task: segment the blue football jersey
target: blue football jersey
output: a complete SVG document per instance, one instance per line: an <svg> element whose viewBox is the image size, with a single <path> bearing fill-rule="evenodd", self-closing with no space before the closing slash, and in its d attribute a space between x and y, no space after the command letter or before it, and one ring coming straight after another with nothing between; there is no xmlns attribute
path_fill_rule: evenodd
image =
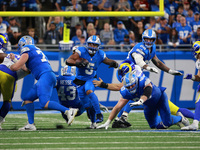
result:
<svg viewBox="0 0 200 150"><path fill-rule="evenodd" d="M103 61L106 57L106 55L104 51L100 50L99 49L93 57L92 58L89 54L88 49L87 51L86 47L78 47L76 50L77 54L78 53L80 58L83 58L89 61L89 64L84 68L77 68L76 73L76 78L81 80L86 81L94 77L95 77L97 69L99 66Z"/></svg>
<svg viewBox="0 0 200 150"><path fill-rule="evenodd" d="M48 72L52 71L52 69L48 61L48 59L40 49L34 45L25 45L24 47L23 45L21 52L21 56L23 53L27 53L29 56L27 63L26 61L26 66L31 72L35 78L36 79L38 80L40 76L41 75L46 72Z"/></svg>
<svg viewBox="0 0 200 150"><path fill-rule="evenodd" d="M183 27L183 26L178 27L177 30L179 37L183 38L188 36L188 35L192 34L192 30L190 26L186 25L186 26ZM186 43L181 39L180 40L180 44L186 44L190 44L190 38L188 38Z"/></svg>
<svg viewBox="0 0 200 150"><path fill-rule="evenodd" d="M58 76L57 79L57 85L56 87L59 99L59 102L63 105L67 107L70 107L77 108L81 102L78 96L77 89L76 83L75 85L73 82L73 81L75 78L75 76Z"/></svg>
<svg viewBox="0 0 200 150"><path fill-rule="evenodd" d="M142 55L143 57L144 62L148 64L151 59L156 55L156 46L154 43L151 49L152 50L150 53L149 49L144 46L143 42L139 42L141 43L136 44L131 50L128 54L127 59L134 63L135 65L136 63L132 56L132 53L137 53Z"/></svg>

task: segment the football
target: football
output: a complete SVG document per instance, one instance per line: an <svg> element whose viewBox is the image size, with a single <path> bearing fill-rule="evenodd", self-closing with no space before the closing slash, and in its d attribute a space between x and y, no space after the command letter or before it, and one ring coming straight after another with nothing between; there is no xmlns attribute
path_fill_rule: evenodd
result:
<svg viewBox="0 0 200 150"><path fill-rule="evenodd" d="M76 63L78 63L82 62L87 63L89 61L83 58L78 58L76 61Z"/></svg>

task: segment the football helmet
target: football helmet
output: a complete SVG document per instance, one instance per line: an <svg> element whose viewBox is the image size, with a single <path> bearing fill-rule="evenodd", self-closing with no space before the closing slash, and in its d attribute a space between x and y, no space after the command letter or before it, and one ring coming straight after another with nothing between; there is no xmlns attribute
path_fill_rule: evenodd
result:
<svg viewBox="0 0 200 150"><path fill-rule="evenodd" d="M70 66L66 65L62 70L61 74L63 75L74 76L76 75L76 67L74 66Z"/></svg>
<svg viewBox="0 0 200 150"><path fill-rule="evenodd" d="M34 45L34 39L30 36L25 36L21 37L18 43L18 51L20 52L23 46L28 45Z"/></svg>
<svg viewBox="0 0 200 150"><path fill-rule="evenodd" d="M117 77L120 82L124 81L123 80L124 75L127 74L127 73L132 71L135 70L135 66L134 63L130 62L132 61L126 60L122 62L121 62L118 68L117 73Z"/></svg>
<svg viewBox="0 0 200 150"><path fill-rule="evenodd" d="M129 72L131 73L127 73L124 77L123 82L124 87L131 93L135 93L137 89L138 85L138 79L134 73L133 72ZM129 86L134 86L132 88Z"/></svg>
<svg viewBox="0 0 200 150"><path fill-rule="evenodd" d="M87 39L86 46L88 50L89 53L91 54L95 54L96 52L97 51L98 51L101 44L101 42L99 38L97 36L93 35L94 36L91 36ZM91 44L98 46L96 47L92 47L88 45Z"/></svg>
<svg viewBox="0 0 200 150"><path fill-rule="evenodd" d="M4 51L8 50L7 49L8 39L6 35L1 33L0 34L0 49Z"/></svg>
<svg viewBox="0 0 200 150"><path fill-rule="evenodd" d="M193 45L192 48L193 54L195 58L197 58L197 54L199 54L200 52L200 41L196 41Z"/></svg>
<svg viewBox="0 0 200 150"><path fill-rule="evenodd" d="M148 29L144 31L142 35L142 42L144 43L145 47L150 48L151 48L154 43L155 43L156 39L156 35L155 31L152 30L152 29Z"/></svg>

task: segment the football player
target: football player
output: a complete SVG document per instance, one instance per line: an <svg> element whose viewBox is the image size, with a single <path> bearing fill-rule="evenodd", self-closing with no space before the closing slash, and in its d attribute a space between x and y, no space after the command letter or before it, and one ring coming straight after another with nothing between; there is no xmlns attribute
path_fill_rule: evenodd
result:
<svg viewBox="0 0 200 150"><path fill-rule="evenodd" d="M193 49L193 53L196 59L197 59L196 63L196 67L198 70L198 71L197 75L187 74L185 78L184 76L184 79L190 79L194 81L198 81L199 83L200 79L200 41L196 41L193 45L192 47ZM183 130L198 130L199 126L200 114L200 95L199 95L195 103L195 111L193 123L191 125L184 127L180 128ZM198 85L198 92L200 89L200 85Z"/></svg>
<svg viewBox="0 0 200 150"><path fill-rule="evenodd" d="M124 77L126 73L133 72L137 77L141 76L145 76L142 71L141 68L128 60L125 60L121 63L120 64L116 75L120 83L110 83L112 84L103 83L103 81L101 78L100 81L93 81L94 85L97 86L101 87L102 84L107 84L107 89L115 91L119 91L122 88L123 84L122 82ZM127 118L129 113L132 109L132 107L128 104L132 102L130 100L121 110L118 115L118 116L115 120L112 125L113 128L123 128L130 127L131 125L128 121L127 123ZM194 114L189 110L185 108L180 108L174 104L169 100L168 101L170 109L172 115L181 115L182 117L182 113L185 117L194 119Z"/></svg>
<svg viewBox="0 0 200 150"><path fill-rule="evenodd" d="M97 115L97 119L96 122L98 123L103 121L103 116L100 110L100 108L98 98L94 92L95 88L92 82L93 80L97 80L96 77L96 72L98 68L101 63L105 63L111 67L117 68L118 67L118 63L117 62L106 57L106 56L105 52L99 49L101 44L100 40L97 36L93 35L88 38L86 43L86 47L80 47L76 48L72 55L66 60L66 65L72 66L76 66L77 68L76 78L74 81L75 84L78 85L78 93L81 100L83 100L87 95L89 98L91 103L94 108ZM84 58L88 61L83 61L77 62L80 58Z"/></svg>
<svg viewBox="0 0 200 150"><path fill-rule="evenodd" d="M50 101L50 99L53 89L56 84L56 77L49 63L48 59L40 49L34 45L34 39L30 36L22 36L18 43L18 49L21 56L19 60L14 64L10 66L11 71L16 71L20 69L26 65L27 69L29 69L34 77L37 81L37 82L32 88L26 95L23 99L23 104L25 105L28 118L28 124L23 127L18 129L21 131L25 131L27 130L32 131L36 130L36 126L34 124L34 103L33 103L38 97L42 108L49 109L57 110L62 112L66 115L71 122L68 121L69 126L70 125L78 111L78 109L69 109L54 101ZM14 55L10 56L12 60L14 59Z"/></svg>
<svg viewBox="0 0 200 150"><path fill-rule="evenodd" d="M3 98L3 105L1 106L0 113L0 130L2 130L1 124L4 122L5 122L5 118L10 109L11 105L12 98L13 98L16 86L16 81L24 77L28 74L29 74L29 71L25 72L24 70L15 71L11 71L7 66L9 66L15 63L20 57L19 55L15 55L15 58L13 62L10 58L10 54L3 53L7 50L7 45L8 41L7 36L3 34L0 34L0 58L1 62L0 67L0 94L2 94Z"/></svg>
<svg viewBox="0 0 200 150"><path fill-rule="evenodd" d="M180 122L185 126L189 125L189 120L186 118L182 116L177 116L171 115L168 102L168 98L165 92L164 92L166 88L160 87L155 86L150 80L150 79L144 76L140 76L138 77L133 73L135 72L130 72L125 75L123 81L123 86L120 91L120 92L122 96L118 102L112 110L107 121L103 124L96 128L103 128L108 129L109 125L111 122L115 117L120 110L127 104L129 100L132 100L136 102L129 103L131 107L136 106L144 105L144 114L147 121L150 127L151 128L162 129L166 129L175 124ZM158 113L159 111L160 115L159 117Z"/></svg>

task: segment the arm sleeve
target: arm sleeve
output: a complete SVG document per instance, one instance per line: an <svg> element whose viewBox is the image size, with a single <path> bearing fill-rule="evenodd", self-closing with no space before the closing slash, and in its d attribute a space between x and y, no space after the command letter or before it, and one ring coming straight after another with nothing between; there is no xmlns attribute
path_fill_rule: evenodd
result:
<svg viewBox="0 0 200 150"><path fill-rule="evenodd" d="M132 53L132 57L133 57L137 65L139 65L142 69L145 64L146 66L146 64L143 59L143 56L140 54L136 53Z"/></svg>

